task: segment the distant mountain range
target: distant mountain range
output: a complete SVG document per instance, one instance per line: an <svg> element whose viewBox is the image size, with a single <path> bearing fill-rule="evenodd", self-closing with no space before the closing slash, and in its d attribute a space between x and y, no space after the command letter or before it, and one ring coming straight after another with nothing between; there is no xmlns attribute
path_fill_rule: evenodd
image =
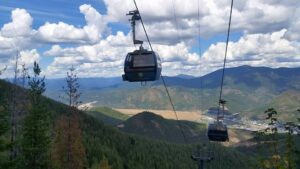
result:
<svg viewBox="0 0 300 169"><path fill-rule="evenodd" d="M99 89L107 87L111 87L118 84L122 83L122 81L121 77L117 77L105 78L99 77L101 78L95 77L97 78L79 78L79 82L80 86L81 89L86 90ZM58 79L46 79L46 83L48 91L49 90L62 90L62 86L66 86L66 82L65 78L60 78Z"/></svg>
<svg viewBox="0 0 300 169"><path fill-rule="evenodd" d="M241 67L229 68L225 70L225 86L229 86L231 87L240 86L247 87L253 89L264 87L271 89L276 92L280 92L288 90L300 90L300 68L280 68L274 69L266 67L259 67L243 66L239 66ZM201 77L192 78L183 80L182 78L178 77L167 77L166 81L169 86L180 86L190 88L210 88L212 89L220 87L221 76L222 74L222 70L218 70L208 74Z"/></svg>
<svg viewBox="0 0 300 169"><path fill-rule="evenodd" d="M249 88L270 87L269 85L278 92L289 90L300 90L300 68L280 68L274 69L266 67L262 67L240 66L241 67L230 68L226 69L225 74L225 85L235 86L242 85L249 87ZM181 74L173 77L166 76L165 79L169 87L170 86L180 86L190 88L218 88L220 85L222 70L218 70L201 77L193 77L195 76ZM133 83L123 82L121 77L96 77L94 78L80 78L79 81L81 89L85 90L98 89L110 87L114 87L135 86L140 83ZM60 90L65 84L65 78L60 78L58 79L46 79L47 89L50 90ZM149 82L150 86L157 85L161 85L161 80L156 82Z"/></svg>
<svg viewBox="0 0 300 169"><path fill-rule="evenodd" d="M255 118L260 116L265 108L279 106L282 117L287 118L293 117L296 111L300 106L299 99L300 101L300 68L280 68L274 69L265 67L261 67L239 66L241 67L230 68L226 69L225 74L223 98L228 101L227 108L233 113L241 113L241 115ZM138 83L132 83L124 82L118 77L114 78L84 78L80 80L82 94L81 98L83 102L91 102L96 101L98 106L106 106L120 108L136 108L159 109L171 109L170 104L161 80L153 82L149 82L145 87ZM164 77L167 84L176 109L179 110L200 110L204 111L217 105L220 87L221 73L221 69L201 77L194 77L182 75L174 77ZM52 79L47 81L47 96L56 99L61 93L61 87L63 83L63 79ZM290 97L293 92L293 100ZM290 113L291 116L285 116Z"/></svg>

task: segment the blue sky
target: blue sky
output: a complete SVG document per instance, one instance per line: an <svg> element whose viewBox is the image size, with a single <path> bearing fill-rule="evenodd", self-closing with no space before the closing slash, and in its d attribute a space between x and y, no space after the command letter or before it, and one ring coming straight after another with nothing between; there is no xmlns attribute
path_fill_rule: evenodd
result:
<svg viewBox="0 0 300 169"><path fill-rule="evenodd" d="M131 0L90 0L86 1L68 0L50 0L46 1L34 0L2 0L0 4L0 25L1 29L0 40L17 47L25 64L30 64L34 59L38 59L46 75L50 77L58 77L63 76L69 66L75 65L78 69L82 76L119 76L122 72L123 59L127 53L134 49L131 41L130 26L125 14L134 7ZM200 18L198 18L197 0L186 1L172 0L161 2L164 0L155 0L151 2L144 0L137 0L141 14L144 19L148 33L163 61L163 70L165 74L170 75L183 74L202 75L220 68L223 60L230 1L226 0L200 1ZM299 67L299 32L296 28L300 17L294 18L300 14L300 10L295 1L288 1L284 3L241 0L234 5L232 30L230 38L229 59L229 67L244 65L276 67ZM14 50L3 47L6 51L0 53L1 58L6 61L1 66L8 65L12 62ZM200 21L200 37L201 55L199 55L198 42L198 31ZM27 30L16 36L11 34L11 28L18 32L22 29ZM15 23L11 19L13 11L15 11ZM143 39L143 32L138 30L138 35ZM281 11L282 15L275 14ZM173 15L177 17L176 23ZM290 57L283 60L282 57ZM290 62L282 62L287 59Z"/></svg>

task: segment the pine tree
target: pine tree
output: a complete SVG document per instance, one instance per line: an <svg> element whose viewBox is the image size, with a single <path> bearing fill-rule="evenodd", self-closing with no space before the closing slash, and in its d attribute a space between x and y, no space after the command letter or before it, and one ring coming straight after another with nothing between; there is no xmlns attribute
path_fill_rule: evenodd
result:
<svg viewBox="0 0 300 169"><path fill-rule="evenodd" d="M56 163L58 168L65 169L81 169L85 168L86 164L86 159L85 148L83 144L83 135L82 130L80 124L79 112L78 107L80 103L79 99L80 97L78 78L73 67L67 73L67 79L66 77L67 86L63 88L67 97L67 101L69 102L69 109L67 113L67 116L63 116L57 121L56 126L56 133L53 150L57 153L53 153L55 163Z"/></svg>
<svg viewBox="0 0 300 169"><path fill-rule="evenodd" d="M285 129L288 133L286 140L285 157L285 165L286 169L295 169L296 167L295 158L294 158L296 150L295 149L295 145L293 136L294 130L296 127L296 125L292 122L287 122L285 125Z"/></svg>
<svg viewBox="0 0 300 169"><path fill-rule="evenodd" d="M41 70L38 64L35 61L33 70L34 72L34 76L29 78L28 84L30 88L29 89L30 104L28 113L24 120L22 135L21 146L21 151L22 155L21 162L21 167L24 169L45 169L49 168L50 163L49 162L49 147L50 143L49 130L49 115L46 109L42 99L42 94L45 90L45 83L44 81L45 77L40 77Z"/></svg>
<svg viewBox="0 0 300 169"><path fill-rule="evenodd" d="M18 106L17 99L17 83L19 70L18 68L19 52L18 52L15 58L14 77L13 83L14 85L9 89L11 89L10 94L9 108L10 110L10 162L13 163L14 163L17 157L17 146L16 142L17 132L17 117L18 111L17 104Z"/></svg>
<svg viewBox="0 0 300 169"><path fill-rule="evenodd" d="M278 119L277 118L277 112L274 108L270 108L263 112L267 115L266 120L269 120L269 124L268 122L269 127L265 129L265 133L266 135L270 135L272 139L270 143L271 145L271 149L272 155L270 159L266 163L275 169L280 169L281 161L281 157L279 153L278 142L278 130L276 125L277 125L276 123Z"/></svg>

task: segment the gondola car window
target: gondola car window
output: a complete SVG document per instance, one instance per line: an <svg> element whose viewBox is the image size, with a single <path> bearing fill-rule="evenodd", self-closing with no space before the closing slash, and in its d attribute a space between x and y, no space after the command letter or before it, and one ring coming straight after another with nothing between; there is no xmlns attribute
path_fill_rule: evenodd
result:
<svg viewBox="0 0 300 169"><path fill-rule="evenodd" d="M152 54L148 54L146 55L136 55L132 57L134 57L133 60L133 67L148 67L155 66L155 62L154 58Z"/></svg>
<svg viewBox="0 0 300 169"><path fill-rule="evenodd" d="M126 59L128 62L131 61L131 55L128 55L128 57Z"/></svg>
<svg viewBox="0 0 300 169"><path fill-rule="evenodd" d="M161 60L159 56L157 54L157 67L160 68L161 68Z"/></svg>

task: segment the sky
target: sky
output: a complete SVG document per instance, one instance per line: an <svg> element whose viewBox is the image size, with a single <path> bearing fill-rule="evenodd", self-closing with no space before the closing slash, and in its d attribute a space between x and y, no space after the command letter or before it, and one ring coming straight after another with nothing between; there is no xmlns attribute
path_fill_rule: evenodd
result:
<svg viewBox="0 0 300 169"><path fill-rule="evenodd" d="M14 68L16 56L19 56L18 62L19 68L23 64L30 68L36 60L41 66L43 74L48 78L54 78L65 77L69 68L75 66L79 77L114 77L123 75L123 65L126 54L138 48L133 45L131 29L126 13L135 9L133 0L51 0L44 1L37 0L0 0L0 70L6 67L8 68L2 76L7 77L11 76ZM199 76L206 74L221 68L223 63L231 0L136 0L148 34L154 50L160 55L163 63L163 74L169 76L184 74ZM300 67L300 0L236 0L233 5L232 24L228 52L227 67L234 67L244 65L273 67L271 68L286 67ZM145 41L146 39L140 23L137 23L137 38ZM143 46L149 49L149 45L145 42Z"/></svg>

